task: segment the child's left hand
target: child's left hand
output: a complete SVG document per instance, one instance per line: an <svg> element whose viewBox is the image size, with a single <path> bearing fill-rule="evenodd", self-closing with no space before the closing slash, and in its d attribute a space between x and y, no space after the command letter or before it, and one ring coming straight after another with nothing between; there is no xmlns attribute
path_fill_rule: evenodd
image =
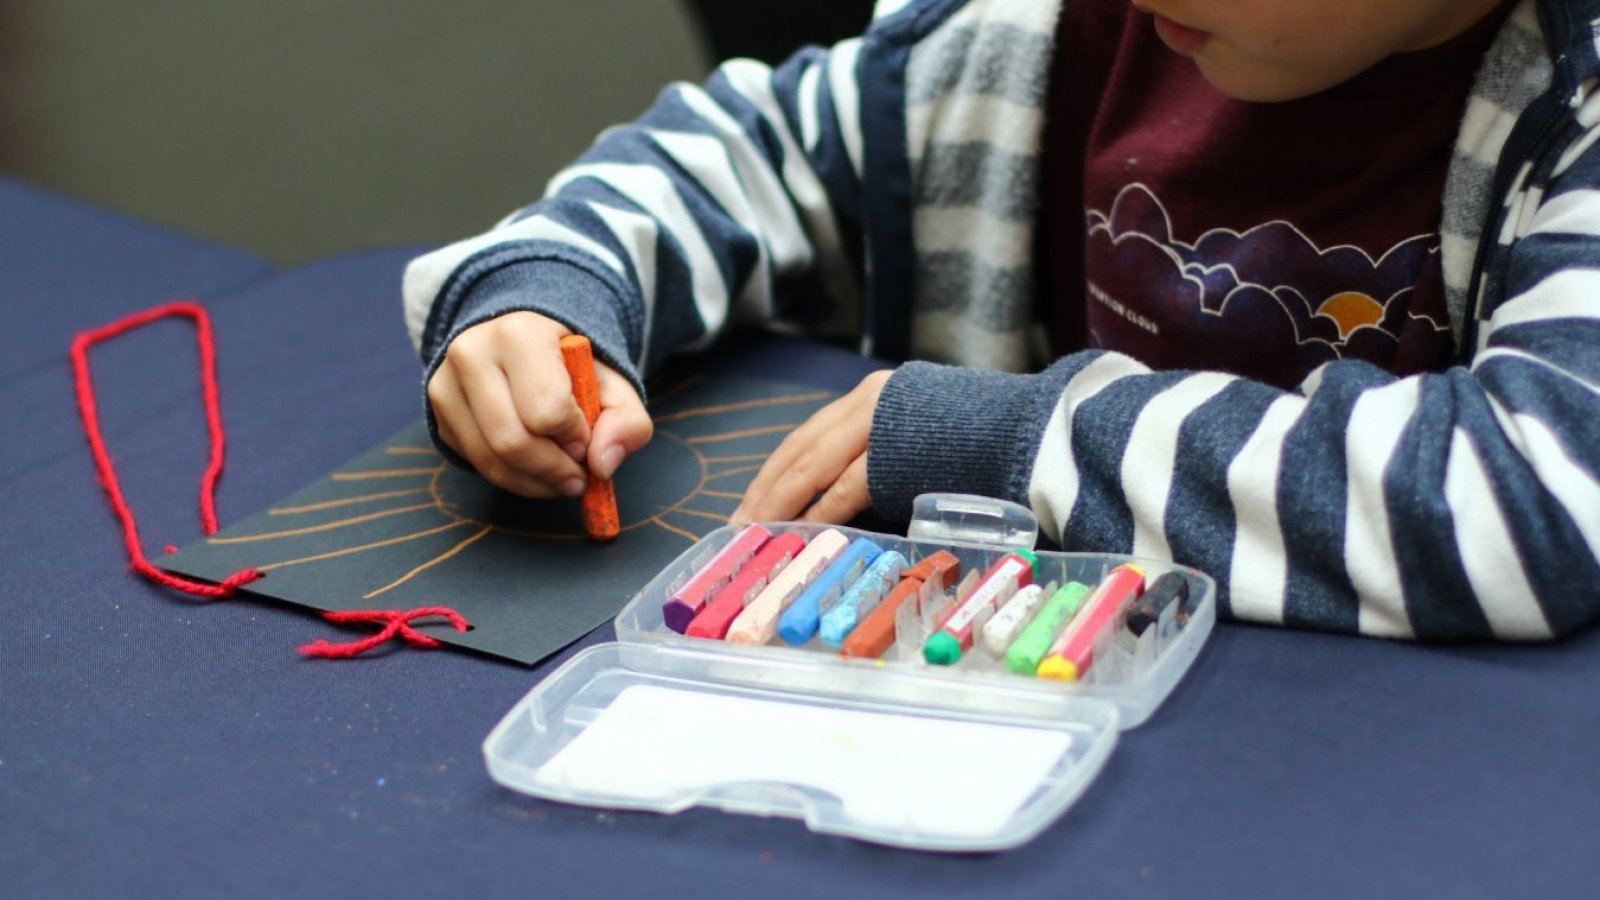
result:
<svg viewBox="0 0 1600 900"><path fill-rule="evenodd" d="M746 491L740 506L730 518L732 524L793 519L841 524L870 507L867 477L868 440L878 399L893 370L885 370L868 375L851 392L815 413L811 418L794 430L768 459Z"/></svg>

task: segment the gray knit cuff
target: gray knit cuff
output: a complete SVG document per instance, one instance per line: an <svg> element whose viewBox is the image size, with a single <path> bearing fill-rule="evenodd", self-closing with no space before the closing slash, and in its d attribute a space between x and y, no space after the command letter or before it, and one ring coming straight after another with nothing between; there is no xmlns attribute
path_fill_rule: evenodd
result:
<svg viewBox="0 0 1600 900"><path fill-rule="evenodd" d="M1036 376L991 372L914 361L899 368L880 394L871 430L868 459L869 493L875 510L895 521L909 519L915 496L929 492L960 492L1005 499L1025 504L1029 474L1054 393Z"/></svg>

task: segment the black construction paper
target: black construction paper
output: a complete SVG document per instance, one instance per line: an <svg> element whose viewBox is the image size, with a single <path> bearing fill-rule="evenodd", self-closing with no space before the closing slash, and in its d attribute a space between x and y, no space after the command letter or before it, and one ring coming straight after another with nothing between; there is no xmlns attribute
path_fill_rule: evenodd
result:
<svg viewBox="0 0 1600 900"><path fill-rule="evenodd" d="M215 581L248 566L265 572L246 592L323 610L388 609L449 605L468 619L473 630L460 634L441 620L420 620L413 627L443 641L532 665L614 617L640 587L698 539L723 525L763 461L788 432L836 396L830 392L764 380L723 375L689 378L658 392L650 407L657 429L652 443L623 464L615 479L623 533L609 544L589 541L583 533L578 500L528 500L493 488L471 472L449 465L431 447L421 419L328 476L256 515L158 561L170 571Z"/></svg>

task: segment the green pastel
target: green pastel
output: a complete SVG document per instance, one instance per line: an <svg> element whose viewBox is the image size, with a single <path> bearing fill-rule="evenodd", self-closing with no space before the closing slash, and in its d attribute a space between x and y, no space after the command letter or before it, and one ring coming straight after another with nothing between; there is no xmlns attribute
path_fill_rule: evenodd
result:
<svg viewBox="0 0 1600 900"><path fill-rule="evenodd" d="M1075 614L1090 591L1089 586L1078 582L1069 582L1057 591L1006 651L1005 662L1009 670L1017 674L1032 676L1064 624Z"/></svg>

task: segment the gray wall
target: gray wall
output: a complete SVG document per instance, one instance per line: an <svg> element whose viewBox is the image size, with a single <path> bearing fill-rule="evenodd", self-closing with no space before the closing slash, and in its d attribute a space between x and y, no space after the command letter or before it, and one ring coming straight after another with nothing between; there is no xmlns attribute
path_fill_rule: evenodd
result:
<svg viewBox="0 0 1600 900"><path fill-rule="evenodd" d="M0 0L0 166L10 175L191 232L248 247L287 263L350 248L397 242L445 240L475 232L540 191L545 180L607 124L634 116L671 80L703 77L708 65L687 11L677 0L433 0Z"/></svg>

